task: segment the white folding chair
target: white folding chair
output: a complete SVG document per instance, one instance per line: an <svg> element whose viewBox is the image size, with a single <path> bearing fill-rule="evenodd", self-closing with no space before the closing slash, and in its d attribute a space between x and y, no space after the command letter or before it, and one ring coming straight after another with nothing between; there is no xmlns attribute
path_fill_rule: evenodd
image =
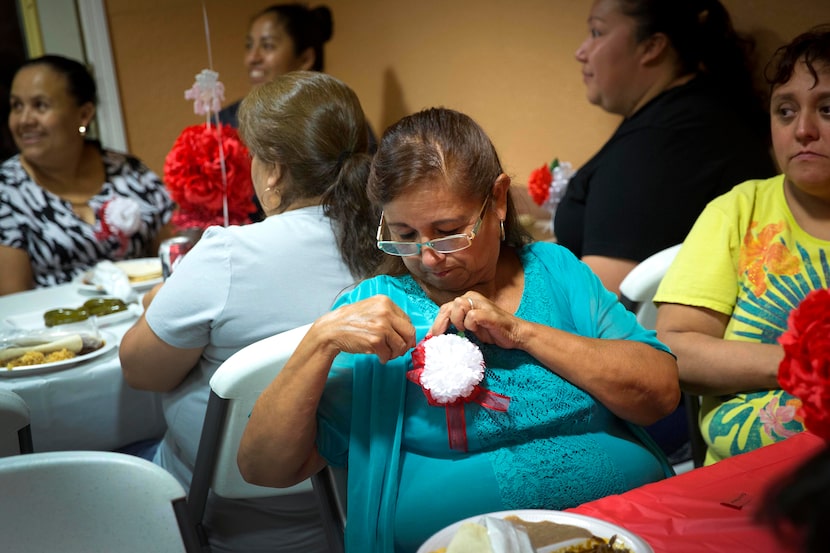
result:
<svg viewBox="0 0 830 553"><path fill-rule="evenodd" d="M656 321L656 307L652 300L663 277L674 259L682 244L678 244L656 253L639 263L624 279L620 285L620 291L623 297L629 299L640 324L646 328L654 329Z"/></svg>
<svg viewBox="0 0 830 553"><path fill-rule="evenodd" d="M0 389L0 457L34 452L33 447L30 420L30 412L27 404L19 395L10 390Z"/></svg>
<svg viewBox="0 0 830 553"><path fill-rule="evenodd" d="M120 453L101 451L57 451L10 456L0 459L0 528L3 550L19 553L41 553L47 551L91 551L129 553L194 553L199 551L198 540L187 516L184 489L173 476L159 466L140 458Z"/></svg>
<svg viewBox="0 0 830 553"><path fill-rule="evenodd" d="M188 503L192 519L203 546L208 544L203 522L209 491L223 498L242 499L260 498L301 493L313 491L310 479L288 488L275 488L253 485L243 479L237 465L237 454L241 437L256 399L281 370L311 325L308 324L258 341L240 350L227 359L216 371L210 381L211 391L188 497Z"/></svg>
<svg viewBox="0 0 830 553"><path fill-rule="evenodd" d="M653 300L659 285L683 244L678 244L656 253L639 263L625 278L620 285L620 289L624 302L634 311L640 324L646 328L655 329L657 309ZM702 466L706 448L700 432L698 419L700 407L700 396L683 392L683 399L689 432L692 462L694 467Z"/></svg>

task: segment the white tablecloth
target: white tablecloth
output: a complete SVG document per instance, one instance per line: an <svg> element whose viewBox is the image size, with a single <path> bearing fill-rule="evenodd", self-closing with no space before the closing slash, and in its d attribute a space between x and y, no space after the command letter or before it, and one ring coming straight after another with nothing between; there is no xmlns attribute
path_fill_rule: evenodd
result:
<svg viewBox="0 0 830 553"><path fill-rule="evenodd" d="M25 376L0 375L0 388L12 390L22 397L30 407L33 442L35 451L71 450L113 450L139 440L161 436L165 428L159 396L155 393L133 390L122 379L117 347L107 353L90 361L54 372ZM45 311L61 307L78 307L93 296L81 292L74 283L59 286L34 290L0 297L0 325L5 325L7 317ZM118 324L101 328L101 330L115 335L119 341L134 322L134 317Z"/></svg>

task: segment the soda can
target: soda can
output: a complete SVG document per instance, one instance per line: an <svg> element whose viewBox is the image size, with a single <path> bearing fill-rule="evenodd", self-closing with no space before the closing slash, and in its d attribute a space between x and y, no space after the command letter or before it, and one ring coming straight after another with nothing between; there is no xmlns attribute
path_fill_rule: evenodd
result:
<svg viewBox="0 0 830 553"><path fill-rule="evenodd" d="M186 253L192 248L193 244L192 239L186 236L178 236L165 240L160 245L159 250L159 254L162 270L162 276L165 281L168 278Z"/></svg>

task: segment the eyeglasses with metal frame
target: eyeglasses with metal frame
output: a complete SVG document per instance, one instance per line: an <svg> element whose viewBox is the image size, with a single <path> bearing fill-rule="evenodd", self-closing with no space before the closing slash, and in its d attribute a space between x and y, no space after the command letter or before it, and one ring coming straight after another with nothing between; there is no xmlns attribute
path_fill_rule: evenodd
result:
<svg viewBox="0 0 830 553"><path fill-rule="evenodd" d="M454 253L470 247L480 228L490 196L485 200L473 229L468 234L456 234L425 242L414 242L382 240L384 220L384 215L382 211L377 233L377 247L386 254L402 257L420 255L423 247L429 247L437 253L444 254Z"/></svg>

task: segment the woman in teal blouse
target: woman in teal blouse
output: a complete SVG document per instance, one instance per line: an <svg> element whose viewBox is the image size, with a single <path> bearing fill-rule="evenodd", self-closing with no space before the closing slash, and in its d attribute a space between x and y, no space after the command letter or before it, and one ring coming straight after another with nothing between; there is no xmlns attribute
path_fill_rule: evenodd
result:
<svg viewBox="0 0 830 553"><path fill-rule="evenodd" d="M385 210L378 229L378 246L389 255L386 275L367 280L341 298L333 311L317 320L287 365L257 401L240 447L239 466L248 481L271 486L287 486L308 477L327 463L349 467L347 551L412 552L435 531L461 518L498 510L528 508L562 509L663 478L672 472L662 455L636 425L647 425L672 412L679 400L676 362L651 331L646 331L586 267L564 248L548 243L531 244L518 223L509 190L510 182L487 135L471 118L449 109L431 109L406 117L386 131L374 160L369 185L370 196ZM480 387L496 397L509 397L506 411L463 402L463 423L449 423L445 406L431 404L412 374L412 349L426 336L461 332L481 349L486 367ZM467 438L463 447L451 440L448 425Z"/></svg>

